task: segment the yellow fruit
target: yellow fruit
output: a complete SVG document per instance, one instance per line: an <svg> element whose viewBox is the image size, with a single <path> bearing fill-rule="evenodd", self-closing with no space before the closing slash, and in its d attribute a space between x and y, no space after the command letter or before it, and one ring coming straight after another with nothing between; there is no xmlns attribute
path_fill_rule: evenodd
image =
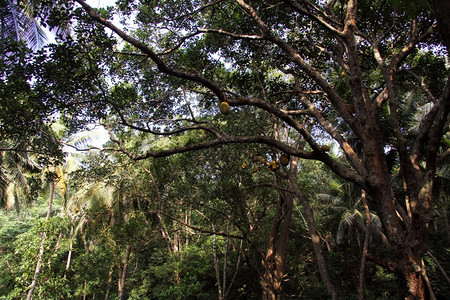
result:
<svg viewBox="0 0 450 300"><path fill-rule="evenodd" d="M230 109L229 104L226 102L221 102L219 108L222 114L228 115L227 114L229 113Z"/></svg>
<svg viewBox="0 0 450 300"><path fill-rule="evenodd" d="M246 162L243 162L241 166L243 170L244 169L248 166L247 165Z"/></svg>
<svg viewBox="0 0 450 300"><path fill-rule="evenodd" d="M346 75L345 71L342 71L341 76L343 77L347 76Z"/></svg>
<svg viewBox="0 0 450 300"><path fill-rule="evenodd" d="M257 172L259 170L258 166L254 166L253 168L253 172Z"/></svg>
<svg viewBox="0 0 450 300"><path fill-rule="evenodd" d="M279 165L280 164L276 161L272 161L270 164L270 167L268 167L272 170L274 170L278 169Z"/></svg>
<svg viewBox="0 0 450 300"><path fill-rule="evenodd" d="M260 161L261 164L266 164L267 160L265 158L261 158Z"/></svg>
<svg viewBox="0 0 450 300"><path fill-rule="evenodd" d="M280 164L284 166L287 166L289 163L289 157L287 155L283 154L280 157Z"/></svg>
<svg viewBox="0 0 450 300"><path fill-rule="evenodd" d="M330 150L330 146L326 145L323 145L319 148L321 148L321 150L325 151L329 151Z"/></svg>

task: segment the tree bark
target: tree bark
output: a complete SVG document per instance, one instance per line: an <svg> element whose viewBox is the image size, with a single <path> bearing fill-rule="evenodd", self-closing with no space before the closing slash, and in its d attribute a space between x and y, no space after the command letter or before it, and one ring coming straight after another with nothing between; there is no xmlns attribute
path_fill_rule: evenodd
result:
<svg viewBox="0 0 450 300"><path fill-rule="evenodd" d="M264 270L264 272L260 278L261 286L263 290L263 299L267 299L274 300L281 299L283 278L284 278L284 271L286 263L289 234L290 226L291 226L293 209L292 196L289 195L286 197L280 195L276 214L272 223L268 244L262 263ZM277 236L278 238L278 248L276 244Z"/></svg>
<svg viewBox="0 0 450 300"><path fill-rule="evenodd" d="M282 284L284 279L286 263L287 263L288 245L290 229L291 229L293 208L293 194L285 191L278 191L278 204L276 213L274 218L272 224L267 245L266 253L262 263L264 269L264 273L260 279L261 285L263 289L263 299L277 300L281 299L282 291ZM298 159L296 159L291 162L291 169L287 172L296 172ZM281 181L277 177L278 184L281 185ZM288 181L289 186L292 184Z"/></svg>
<svg viewBox="0 0 450 300"><path fill-rule="evenodd" d="M362 195L361 196L365 212L366 222L364 240L361 259L359 277L359 285L358 289L359 299L362 300L364 299L365 281L365 270L367 258L369 243L370 239L371 221L371 217L370 212L367 201L366 196L364 191L362 191Z"/></svg>
<svg viewBox="0 0 450 300"><path fill-rule="evenodd" d="M118 299L120 300L123 298L125 287L126 276L127 272L127 268L128 266L131 253L132 246L128 244L127 248L122 272L121 277L118 294Z"/></svg>

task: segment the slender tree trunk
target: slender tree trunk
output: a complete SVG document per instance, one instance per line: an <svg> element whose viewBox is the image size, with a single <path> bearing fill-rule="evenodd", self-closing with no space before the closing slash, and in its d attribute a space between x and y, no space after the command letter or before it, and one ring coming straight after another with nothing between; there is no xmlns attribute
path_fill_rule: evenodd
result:
<svg viewBox="0 0 450 300"><path fill-rule="evenodd" d="M423 259L422 257L421 264L421 273L422 277L425 282L427 286L428 292L428 296L430 300L436 300L436 298L429 279L426 271L426 267Z"/></svg>
<svg viewBox="0 0 450 300"><path fill-rule="evenodd" d="M218 292L218 298L219 300L223 300L223 290L220 277L220 267L219 260L217 254L217 249L216 236L214 233L213 238L213 245L212 243L213 249L214 268L215 270L216 280ZM215 231L215 228L213 224L213 231Z"/></svg>
<svg viewBox="0 0 450 300"><path fill-rule="evenodd" d="M74 230L73 226L71 226L70 241L69 245L69 249L67 257L66 265L65 269L64 278L68 277L67 276L67 273L69 269L71 261L72 252L73 242L73 234Z"/></svg>
<svg viewBox="0 0 450 300"><path fill-rule="evenodd" d="M129 259L131 254L131 250L132 248L130 244L127 248L122 272L120 282L118 294L118 299L120 300L122 299L124 294L126 277L127 269L129 263Z"/></svg>
<svg viewBox="0 0 450 300"><path fill-rule="evenodd" d="M223 263L222 278L222 298L225 299L226 299L226 292L225 294L227 283L227 265L229 248L230 238L228 237L226 237L226 245L225 250ZM229 220L228 220L226 228L226 232L228 233L229 232L230 222Z"/></svg>
<svg viewBox="0 0 450 300"><path fill-rule="evenodd" d="M427 251L427 253L430 257L435 263L443 276L446 280L449 286L450 286L450 278L443 267L434 255L429 251Z"/></svg>
<svg viewBox="0 0 450 300"><path fill-rule="evenodd" d="M112 281L112 277L114 269L114 265L115 264L111 265L108 275L107 288L105 294L105 298L103 299L108 300L111 286Z"/></svg>
<svg viewBox="0 0 450 300"><path fill-rule="evenodd" d="M242 250L243 244L243 240L240 241L238 256L235 268L235 271L233 276L230 282L229 283L228 287L224 293L224 298L226 299L232 287L238 272L240 266L240 262ZM225 290L225 287L224 288Z"/></svg>
<svg viewBox="0 0 450 300"><path fill-rule="evenodd" d="M83 287L83 298L81 299L86 300L87 295L86 292L87 282L88 281L84 280Z"/></svg>
<svg viewBox="0 0 450 300"><path fill-rule="evenodd" d="M30 285L29 290L27 296L27 300L29 300L33 299L34 290L35 290L40 269L42 261L44 251L44 247L46 239L46 233L45 230L42 234L41 242L39 250L37 259L36 266L32 282ZM46 221L48 221L50 217L52 209L53 200L55 184L52 181L50 188L51 188L50 192L50 196L46 218Z"/></svg>
<svg viewBox="0 0 450 300"><path fill-rule="evenodd" d="M313 212L308 200L299 187L295 177L293 174L289 174L289 179L292 183L292 187L297 197L302 205L304 210L308 228L308 230L316 257L320 275L326 287L328 292L333 300L337 298L337 294L334 286L329 275L325 257L323 253L322 246L320 242L320 238L315 224Z"/></svg>
<svg viewBox="0 0 450 300"><path fill-rule="evenodd" d="M362 300L364 299L365 281L365 270L367 258L369 243L370 239L371 221L371 217L370 212L366 198L365 192L363 190L361 196L365 212L366 222L363 248L360 266L359 279L359 285L358 289L359 299Z"/></svg>

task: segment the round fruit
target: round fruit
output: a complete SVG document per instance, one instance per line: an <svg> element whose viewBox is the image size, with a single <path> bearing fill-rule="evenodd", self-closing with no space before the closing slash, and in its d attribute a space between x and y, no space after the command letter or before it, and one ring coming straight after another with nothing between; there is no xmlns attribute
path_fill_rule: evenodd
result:
<svg viewBox="0 0 450 300"><path fill-rule="evenodd" d="M329 151L330 150L330 146L326 145L323 145L319 148L321 148L321 150L325 151Z"/></svg>
<svg viewBox="0 0 450 300"><path fill-rule="evenodd" d="M269 168L274 171L278 169L278 162L276 161L272 161L270 164Z"/></svg>
<svg viewBox="0 0 450 300"><path fill-rule="evenodd" d="M289 157L287 155L283 154L280 157L280 164L283 166L287 166L289 163Z"/></svg>
<svg viewBox="0 0 450 300"><path fill-rule="evenodd" d="M226 102L221 102L219 108L222 114L226 114L225 115L229 113L230 109L229 104Z"/></svg>
<svg viewBox="0 0 450 300"><path fill-rule="evenodd" d="M246 162L243 162L241 167L243 168L241 169L245 169L247 166Z"/></svg>

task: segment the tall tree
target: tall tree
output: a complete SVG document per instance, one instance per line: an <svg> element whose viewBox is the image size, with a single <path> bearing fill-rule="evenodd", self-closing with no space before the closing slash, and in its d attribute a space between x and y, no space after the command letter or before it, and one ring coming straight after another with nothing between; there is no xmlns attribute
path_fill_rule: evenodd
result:
<svg viewBox="0 0 450 300"><path fill-rule="evenodd" d="M120 1L118 8L124 11L124 16L132 15L140 28L134 31L123 30L109 21L109 11L97 12L83 0L75 0L87 14L82 16L77 9L73 15L78 19L78 36L61 45L54 47L48 59L42 59L36 76L43 79L38 83L53 92L42 96L48 101L55 101L71 114L75 128L86 121L99 120L107 126L116 151L121 151L135 161L232 143L263 143L293 157L320 160L339 176L360 186L365 192L369 206L380 218L391 248L388 256L373 259L399 276L405 299L425 298L428 292L425 284L426 274L423 262L427 227L432 216L432 193L440 156L450 151L442 142L442 135L448 131L448 114L450 110L448 71L441 56L427 53L437 60L432 73L422 67L420 58L428 48L433 49L441 45L442 38L435 34L435 18L428 10L419 9L412 15L403 11L401 1L379 1L364 3L355 0L341 1L213 1L166 1L162 2ZM195 139L187 139L182 143L160 138L161 143L134 144L126 142L135 132L161 137L181 134L189 131L197 134ZM291 132L288 140L268 134L260 121L263 115L277 121ZM420 121L421 126L413 130L405 118L405 108L415 109L429 103L429 109ZM389 150L398 157L401 177L403 183L400 193L394 188L387 154ZM106 27L128 44L120 51L114 50L114 42L104 33ZM254 125L247 123L238 131L228 130L240 122L244 112L250 112L246 117L254 120ZM327 141L332 141L345 159L332 157ZM225 117L209 118L218 111L211 105L218 100ZM290 139L305 141L308 147L299 149L290 143ZM62 73L55 77L48 71L57 69ZM412 90L419 91L418 97L410 97ZM435 1L445 9L444 1ZM438 22L446 24L438 14ZM116 84L111 90L108 81Z"/></svg>

